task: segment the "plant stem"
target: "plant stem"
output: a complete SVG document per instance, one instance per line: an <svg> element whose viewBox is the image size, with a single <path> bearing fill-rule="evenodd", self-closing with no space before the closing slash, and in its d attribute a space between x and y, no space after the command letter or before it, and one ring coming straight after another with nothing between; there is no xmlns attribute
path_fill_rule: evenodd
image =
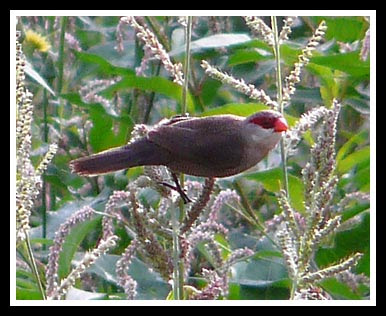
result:
<svg viewBox="0 0 386 316"><path fill-rule="evenodd" d="M188 18L185 37L186 43L185 57L184 72L185 77L182 95L182 99L181 114L185 115L187 111L187 96L189 79L190 63L190 49L191 37L192 21L192 17L188 15Z"/></svg>
<svg viewBox="0 0 386 316"><path fill-rule="evenodd" d="M150 99L146 109L143 121L143 124L148 124L149 119L151 111L153 107L154 102L155 92L153 91L150 95ZM160 72L161 67L161 63L160 60L157 64L156 73L155 71L155 76L158 76Z"/></svg>
<svg viewBox="0 0 386 316"><path fill-rule="evenodd" d="M50 208L47 204L47 195L46 197L47 190L47 186L48 186L43 173L42 180L42 233L42 238L46 238L47 224L47 208ZM43 119L44 123L43 140L47 145L48 141L48 124L47 111L48 103L47 92L45 88L43 91L43 100L42 104L43 108ZM46 246L44 243L43 248L43 250L46 250Z"/></svg>
<svg viewBox="0 0 386 316"><path fill-rule="evenodd" d="M165 49L166 51L170 51L171 49L170 45L164 32L161 32L162 27L155 17L149 16L147 17L145 17L145 19L147 23L156 36L159 41Z"/></svg>
<svg viewBox="0 0 386 316"><path fill-rule="evenodd" d="M64 16L62 18L61 25L61 29L59 47L57 64L58 70L58 71L57 94L59 98L61 93L62 92L63 80L64 58L64 44L65 30L67 25L67 21L68 17Z"/></svg>
<svg viewBox="0 0 386 316"><path fill-rule="evenodd" d="M185 29L185 40L186 44L185 51L184 76L185 76L183 89L182 92L181 113L182 115L186 115L187 111L187 99L189 79L190 69L190 49L191 37L192 21L192 17L188 15L187 20L187 25ZM180 209L181 211L180 215L180 219L182 222L184 215L184 205L181 201L180 205ZM180 182L181 188L184 188L184 174L180 174Z"/></svg>
<svg viewBox="0 0 386 316"><path fill-rule="evenodd" d="M276 73L277 95L277 101L280 107L280 111L284 116L284 108L282 92L281 64L280 51L280 46L277 25L277 20L275 16L271 16L271 21L272 29L274 37L274 49L276 68ZM284 143L284 139L281 138L280 144L283 175L284 189L286 193L287 198L289 198L288 173L287 170L287 161Z"/></svg>
<svg viewBox="0 0 386 316"><path fill-rule="evenodd" d="M262 235L266 237L267 239L271 241L272 244L278 247L278 244L265 232L265 228L258 216L254 213L252 208L245 195L239 182L237 180L233 182L233 184L235 189L239 195L241 199L241 205L242 205L249 216L249 217L242 213L243 216L247 218L251 224L255 225Z"/></svg>
<svg viewBox="0 0 386 316"><path fill-rule="evenodd" d="M277 69L276 73L277 89L277 101L280 107L280 111L284 116L284 108L282 92L283 91L282 86L280 55L280 47L278 31L277 26L277 19L275 16L271 16L271 21L272 29L274 37L274 46L275 60ZM287 199L289 200L289 187L288 183L287 160L284 143L284 140L282 136L280 143L282 164L283 173L284 191L285 189ZM291 289L290 298L292 300L294 299L294 295L297 289L298 279L297 275L295 275L292 281L292 285ZM296 226L298 224L295 222Z"/></svg>
<svg viewBox="0 0 386 316"><path fill-rule="evenodd" d="M56 90L56 94L58 98L58 102L59 106L57 107L53 107L53 114L56 118L57 116L61 119L63 119L64 111L64 101L61 97L63 86L64 60L65 56L64 55L65 33L68 22L68 16L63 16L61 19L61 26L59 42L58 56L57 65L58 73ZM50 201L53 203L49 206L53 208L56 199L51 197ZM62 124L59 124L59 133L62 134ZM53 192L51 189L50 193L53 194Z"/></svg>
<svg viewBox="0 0 386 316"><path fill-rule="evenodd" d="M184 272L184 267L183 262L180 257L180 246L179 242L180 224L183 220L185 214L184 205L182 198L179 205L179 213L177 208L172 209L173 215L172 221L173 233L173 263L174 267L173 274L173 294L174 300L183 300ZM190 15L188 18L185 36L186 48L185 53L184 76L185 74L184 84L182 92L181 113L183 115L185 115L187 111L187 97L189 77L190 65L190 46L191 38L192 18ZM182 173L180 176L180 183L182 190L184 187L184 176Z"/></svg>
<svg viewBox="0 0 386 316"><path fill-rule="evenodd" d="M34 257L31 244L30 242L29 235L30 234L26 233L25 247L26 247L29 259L30 267L35 277L38 287L43 299L46 300L46 296L45 293L39 274L36 263Z"/></svg>
<svg viewBox="0 0 386 316"><path fill-rule="evenodd" d="M178 211L178 207L172 207L172 227L173 249L173 268L174 266L173 273L173 300L181 300L183 291L183 282L181 282L181 274L179 260L180 255L179 238L179 224L178 217L179 219Z"/></svg>
<svg viewBox="0 0 386 316"><path fill-rule="evenodd" d="M264 231L264 226L261 222L257 215L254 212L251 206L248 201L247 197L246 197L238 180L237 180L233 182L233 184L235 189L239 195L241 199L241 203L250 217L252 218L259 230Z"/></svg>

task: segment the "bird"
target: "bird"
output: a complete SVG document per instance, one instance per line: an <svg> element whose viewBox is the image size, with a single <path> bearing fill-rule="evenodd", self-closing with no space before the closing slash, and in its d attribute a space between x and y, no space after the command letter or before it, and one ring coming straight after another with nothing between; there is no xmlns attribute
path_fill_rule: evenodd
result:
<svg viewBox="0 0 386 316"><path fill-rule="evenodd" d="M138 166L167 166L171 171L178 190L182 194L181 189L178 184L175 174L182 173L189 175L208 178L221 178L238 174L252 167L262 160L277 144L281 138L281 133L287 131L288 123L281 113L271 110L263 110L246 117L228 114L208 116L204 117L176 116L162 121L161 123L149 128L147 135L139 138L125 145L107 150L88 156L79 158L71 161L70 166L71 171L83 176L94 176ZM185 202L189 200L186 196L182 196Z"/></svg>

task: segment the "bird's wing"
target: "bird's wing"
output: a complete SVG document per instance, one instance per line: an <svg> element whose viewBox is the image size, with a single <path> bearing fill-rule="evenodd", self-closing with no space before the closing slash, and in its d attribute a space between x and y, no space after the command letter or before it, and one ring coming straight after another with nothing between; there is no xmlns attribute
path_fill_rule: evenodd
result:
<svg viewBox="0 0 386 316"><path fill-rule="evenodd" d="M209 118L186 120L170 125L163 125L148 133L148 139L165 149L169 151L178 159L204 164L222 163L227 168L239 163L244 144L240 138L240 134L234 131L239 128L240 120L236 120L231 117L224 117L223 121L214 120L208 121ZM219 157L223 158L219 162Z"/></svg>
<svg viewBox="0 0 386 316"><path fill-rule="evenodd" d="M182 157L189 150L192 145L196 143L198 134L197 131L187 128L170 125L159 126L156 130L149 131L148 135L148 139L153 142L172 153L180 154Z"/></svg>

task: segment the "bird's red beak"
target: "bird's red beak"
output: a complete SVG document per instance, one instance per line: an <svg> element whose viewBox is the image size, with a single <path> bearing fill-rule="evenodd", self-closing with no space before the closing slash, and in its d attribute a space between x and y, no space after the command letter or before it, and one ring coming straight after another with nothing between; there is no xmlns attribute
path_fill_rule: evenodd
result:
<svg viewBox="0 0 386 316"><path fill-rule="evenodd" d="M277 118L275 123L274 126L274 131L277 132L282 132L287 130L288 129L288 125L285 119L286 118L281 117L279 118Z"/></svg>

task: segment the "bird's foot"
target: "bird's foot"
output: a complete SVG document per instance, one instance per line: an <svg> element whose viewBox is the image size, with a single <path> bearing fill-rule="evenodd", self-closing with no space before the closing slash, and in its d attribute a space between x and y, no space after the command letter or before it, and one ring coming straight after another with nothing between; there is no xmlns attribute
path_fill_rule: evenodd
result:
<svg viewBox="0 0 386 316"><path fill-rule="evenodd" d="M179 182L178 185L174 186L168 183L164 182L160 182L160 184L165 186L173 190L177 191L180 195L185 205L186 204L192 202L192 201L187 195L184 190L180 187Z"/></svg>

